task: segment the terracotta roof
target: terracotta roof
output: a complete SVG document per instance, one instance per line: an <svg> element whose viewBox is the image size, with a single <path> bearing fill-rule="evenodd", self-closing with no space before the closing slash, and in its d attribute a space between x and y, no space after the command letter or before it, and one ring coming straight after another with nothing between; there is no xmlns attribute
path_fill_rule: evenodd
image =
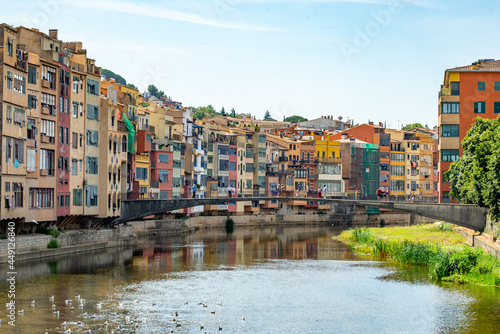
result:
<svg viewBox="0 0 500 334"><path fill-rule="evenodd" d="M447 69L447 71L500 71L500 60L479 60L469 65L463 66Z"/></svg>

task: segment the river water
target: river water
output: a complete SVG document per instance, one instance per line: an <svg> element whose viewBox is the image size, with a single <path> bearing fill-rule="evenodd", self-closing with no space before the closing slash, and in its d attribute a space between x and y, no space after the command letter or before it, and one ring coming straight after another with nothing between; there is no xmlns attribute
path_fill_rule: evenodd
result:
<svg viewBox="0 0 500 334"><path fill-rule="evenodd" d="M134 248L116 249L17 263L16 290L16 305L17 309L15 327L9 326L4 305L8 301L7 266L1 265L0 304L1 333L89 333L129 333L217 333L254 333L500 333L500 291L496 288L429 281L426 268L395 265L356 257L348 246L331 238L341 231L322 227L291 227L287 228L268 228L238 229L230 237L222 230L202 230L192 234L173 237L154 236L141 240L142 244ZM86 300L80 308L77 295ZM54 296L55 310L52 305L50 296Z"/></svg>

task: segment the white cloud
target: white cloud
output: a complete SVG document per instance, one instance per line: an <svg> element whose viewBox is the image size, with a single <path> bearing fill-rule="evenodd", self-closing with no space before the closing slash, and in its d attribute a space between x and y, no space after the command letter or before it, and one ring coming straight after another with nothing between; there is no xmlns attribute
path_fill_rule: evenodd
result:
<svg viewBox="0 0 500 334"><path fill-rule="evenodd" d="M205 18L199 15L172 10L158 6L142 3L123 2L104 0L105 1L93 0L88 1L76 1L68 2L68 5L78 6L86 9L90 8L105 11L119 12L149 17L166 19L171 20L222 28L242 30L267 31L278 31L278 29L268 27L244 25L214 20Z"/></svg>

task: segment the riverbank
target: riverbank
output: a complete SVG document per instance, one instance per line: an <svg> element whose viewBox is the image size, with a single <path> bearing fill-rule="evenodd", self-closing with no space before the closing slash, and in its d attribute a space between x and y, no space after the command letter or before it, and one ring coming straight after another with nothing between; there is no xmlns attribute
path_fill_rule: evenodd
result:
<svg viewBox="0 0 500 334"><path fill-rule="evenodd" d="M462 283L471 283L500 286L500 262L496 256L486 253L482 248L475 248L467 242L476 240L476 236L465 238L463 229L455 230L448 224L439 223L431 225L421 225L406 227L382 228L364 228L344 231L337 238L342 241L352 245L357 253L406 264L421 265L428 266L431 278Z"/></svg>

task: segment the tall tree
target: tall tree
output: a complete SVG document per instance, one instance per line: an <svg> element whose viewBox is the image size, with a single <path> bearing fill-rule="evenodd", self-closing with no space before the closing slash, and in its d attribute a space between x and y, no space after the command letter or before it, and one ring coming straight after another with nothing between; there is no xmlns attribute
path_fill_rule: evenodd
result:
<svg viewBox="0 0 500 334"><path fill-rule="evenodd" d="M445 176L451 184L451 196L459 199L461 203L474 204L488 208L493 217L496 221L500 221L500 119L495 119L491 120L478 117L462 142L463 154L458 161L453 162ZM455 160L458 155L451 155L450 152L441 152L441 160L446 161Z"/></svg>
<svg viewBox="0 0 500 334"><path fill-rule="evenodd" d="M270 112L267 110L265 113L264 117L263 118L264 121L266 121L270 119L271 117Z"/></svg>
<svg viewBox="0 0 500 334"><path fill-rule="evenodd" d="M233 117L236 117L236 112L234 108L232 108L231 113Z"/></svg>
<svg viewBox="0 0 500 334"><path fill-rule="evenodd" d="M165 97L165 95L163 91L159 91L158 89L155 85L151 84L148 87L148 91L151 95L156 97L159 98Z"/></svg>
<svg viewBox="0 0 500 334"><path fill-rule="evenodd" d="M127 85L127 82L121 75L117 74L110 70L106 69L101 69L101 76L105 79L110 79L108 78L114 79L116 83L123 85Z"/></svg>
<svg viewBox="0 0 500 334"><path fill-rule="evenodd" d="M222 107L220 114L222 116L226 116L226 113L224 107Z"/></svg>

